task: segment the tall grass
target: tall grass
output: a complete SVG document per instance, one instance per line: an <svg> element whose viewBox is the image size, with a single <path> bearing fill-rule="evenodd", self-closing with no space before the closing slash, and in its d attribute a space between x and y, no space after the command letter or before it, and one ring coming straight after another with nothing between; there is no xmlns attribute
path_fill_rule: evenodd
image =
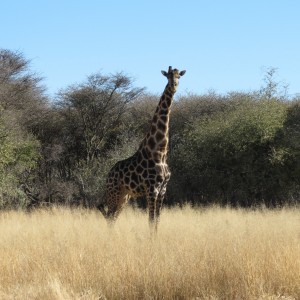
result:
<svg viewBox="0 0 300 300"><path fill-rule="evenodd" d="M187 207L182 210L176 209L163 211L158 233L155 238L150 238L146 214L128 209L123 212L118 220L114 229L108 228L104 219L97 212L84 210L53 209L49 210L38 210L32 213L16 212L0 212L0 299L168 299L300 299L300 220L299 209L263 210L250 211L215 208L196 210Z"/></svg>

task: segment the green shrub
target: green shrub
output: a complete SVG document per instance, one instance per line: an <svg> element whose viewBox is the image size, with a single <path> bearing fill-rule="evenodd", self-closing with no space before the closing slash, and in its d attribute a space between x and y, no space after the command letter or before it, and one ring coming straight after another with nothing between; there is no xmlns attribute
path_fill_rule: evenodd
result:
<svg viewBox="0 0 300 300"><path fill-rule="evenodd" d="M208 118L200 118L194 121L192 130L188 131L182 144L177 149L172 160L176 171L175 176L179 178L178 183L184 187L184 194L198 194L198 201L211 201L237 203L248 205L258 201L273 201L276 197L276 187L279 179L278 169L284 162L284 157L277 154L275 141L278 131L282 129L286 114L287 104L277 100L260 100L240 99L233 108L230 101L231 109L220 112Z"/></svg>

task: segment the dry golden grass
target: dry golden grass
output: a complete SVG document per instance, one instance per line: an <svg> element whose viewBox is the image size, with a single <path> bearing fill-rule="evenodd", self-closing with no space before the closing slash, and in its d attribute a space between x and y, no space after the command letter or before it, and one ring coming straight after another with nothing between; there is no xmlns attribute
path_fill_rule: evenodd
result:
<svg viewBox="0 0 300 300"><path fill-rule="evenodd" d="M248 211L216 208L196 210L187 207L183 209L163 210L158 236L150 240L146 214L128 209L122 213L113 230L107 228L105 221L99 213L94 211L61 209L39 210L29 214L22 212L0 212L0 299L173 299L300 299L300 220L299 209L293 209Z"/></svg>

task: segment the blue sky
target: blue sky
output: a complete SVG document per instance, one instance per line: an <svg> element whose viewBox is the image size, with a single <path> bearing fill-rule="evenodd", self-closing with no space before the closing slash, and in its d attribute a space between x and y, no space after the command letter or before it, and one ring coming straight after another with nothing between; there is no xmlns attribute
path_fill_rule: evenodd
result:
<svg viewBox="0 0 300 300"><path fill-rule="evenodd" d="M186 69L187 73L181 80L179 93L184 94L188 92L202 94L212 89L219 93L226 93L232 91L249 91L261 88L265 68L270 67L278 68L276 79L289 84L289 94L294 95L300 93L300 0L253 0L249 1L217 0L187 0L183 1L155 0L148 1L136 0L97 0L74 1L64 0L29 0L25 1L7 0L1 3L0 23L1 29L1 48L20 51L31 61L31 69L44 77L43 83L48 89L48 93L52 96L60 89L72 84L84 82L87 76L100 71L104 74L122 71L135 78L135 86L146 87L149 92L161 93L166 83L160 71L171 65L180 69Z"/></svg>

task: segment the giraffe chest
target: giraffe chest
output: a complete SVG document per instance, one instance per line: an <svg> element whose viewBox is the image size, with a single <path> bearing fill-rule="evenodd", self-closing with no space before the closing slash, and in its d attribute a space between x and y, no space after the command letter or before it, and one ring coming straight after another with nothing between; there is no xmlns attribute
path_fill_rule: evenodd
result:
<svg viewBox="0 0 300 300"><path fill-rule="evenodd" d="M119 185L125 188L132 197L136 197L144 195L149 187L163 184L167 183L170 177L170 172L167 164L164 162L157 163L153 160L149 159L145 159L137 156L133 156L132 158L121 162L116 165L112 171L115 175L115 184Z"/></svg>

